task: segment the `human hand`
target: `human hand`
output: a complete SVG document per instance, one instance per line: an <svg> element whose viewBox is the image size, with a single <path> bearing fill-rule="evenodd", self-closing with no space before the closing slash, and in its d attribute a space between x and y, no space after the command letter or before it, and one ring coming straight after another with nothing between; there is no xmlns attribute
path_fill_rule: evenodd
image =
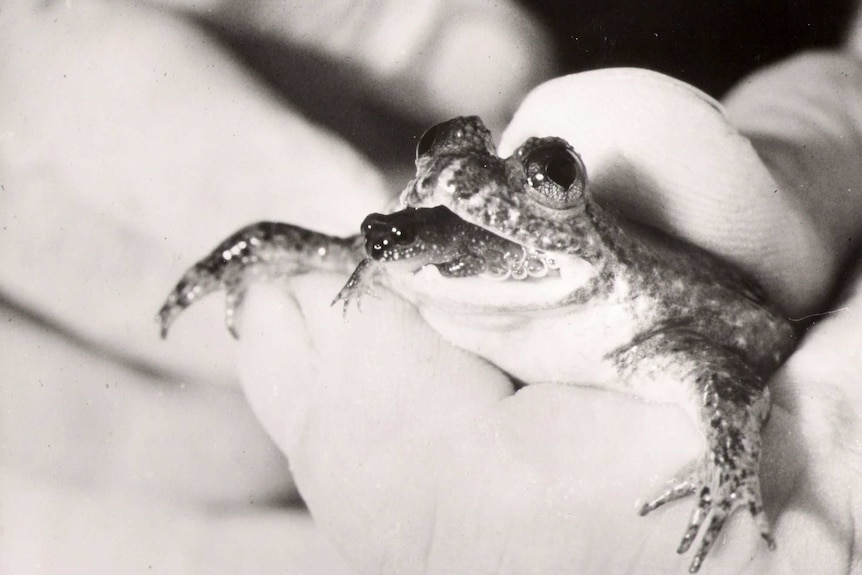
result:
<svg viewBox="0 0 862 575"><path fill-rule="evenodd" d="M348 234L368 211L378 208L390 195L378 171L340 139L310 123L285 105L210 34L168 9L157 11L139 3L9 1L0 9L0 84L0 230L1 343L4 383L0 388L2 453L0 516L3 532L0 572L25 572L37 564L48 572L270 572L286 566L334 573L345 568L300 509L273 511L276 504L295 496L286 463L255 421L235 383L232 339L212 323L222 310L216 298L188 314L172 333L169 346L160 341L154 315L175 278L220 235L263 217L304 223ZM429 57L422 46L451 50L438 26L455 17L462 32L472 26L510 38L534 27L454 4L434 13L409 59L400 45L373 43L379 57L389 47L408 73L366 72L383 94L415 91L429 97L453 87L470 109L475 104L459 90L474 84L459 77L464 62ZM513 68L501 98L515 98L546 61L535 67ZM293 40L310 46L333 39L338 28L332 21ZM414 86L424 62L437 68L436 85ZM403 113L438 114L457 98L448 93L434 111L421 104ZM495 97L483 102L501 115L507 104ZM346 43L341 54L373 56ZM332 63L351 64L334 53ZM439 81L449 71L452 83ZM347 98L351 84L340 86Z"/></svg>
<svg viewBox="0 0 862 575"><path fill-rule="evenodd" d="M309 123L275 97L203 31L171 12L97 1L69 8L58 2L41 11L35 3L18 0L4 8L2 24L9 55L2 71L7 89L1 111L4 245L19 248L3 250L2 293L102 347L144 363L214 381L229 379L232 367L230 340L192 317L174 335L179 345L167 347L151 338L152 306L168 292L170 279L211 246L212 238L253 220L268 219L303 222L331 232L354 233L356 222L391 196L377 170L341 140ZM550 60L546 43L536 36L532 51L518 53L539 63L505 61L510 50L483 59L490 71L465 70L465 61L452 62L450 52L471 25L504 43L522 34L540 35L521 13L510 20L503 11L484 14L459 3L442 4L426 19L411 18L421 39L400 38L410 49L394 42L384 25L398 26L400 7L387 16L386 7L368 4L335 20L318 1L290 5L299 12L286 20L267 20L242 2L244 16L271 26L283 22L279 38L319 49L333 58L351 53L364 62L375 86L389 99L376 105L392 107L402 91L419 91L436 106L416 104L414 112L419 117L458 113L450 102L459 98L458 110L479 108L498 116L517 101ZM500 65L510 72L493 97L460 74L499 76ZM230 13L215 17L204 2L193 6L225 26L239 26L249 35L254 24L232 18L230 1L217 7ZM452 17L459 22L451 38L436 28ZM339 21L356 38L336 42ZM425 65L450 78L449 83L422 71ZM334 210L331 190L344 190ZM396 60L389 69L375 69L372 64ZM344 84L342 97L358 97ZM418 79L440 82L434 86L417 84ZM99 321L93 321L93 309L100 309ZM426 51L443 51L438 59ZM187 353L194 344L200 353Z"/></svg>
<svg viewBox="0 0 862 575"><path fill-rule="evenodd" d="M256 288L246 301L239 361L246 392L259 417L289 459L300 489L316 521L360 572L684 572L690 559L674 554L691 508L683 502L638 519L637 503L657 493L666 479L699 454L698 433L678 407L653 405L605 391L552 385L530 385L513 394L512 383L494 367L446 343L421 320L415 310L393 296L363 303L363 313L350 313L345 323L321 293L336 293L344 279L318 274L291 279L290 297L277 288ZM834 95L836 84L858 95L862 85L856 65L837 56L827 62L802 60L753 79L748 87L731 98L729 113L746 131L757 118L759 158L701 96L676 83L630 71L556 79L529 97L502 139L503 154L529 135L560 135L583 154L597 195L733 260L760 279L772 296L796 317L821 309L838 279L846 279L845 292L833 303L844 310L817 323L772 382L774 410L764 433L763 492L778 548L770 553L745 513L736 514L703 566L702 572L846 572L860 544L852 529L861 511L850 496L859 486L859 380L862 336L858 331L860 270L841 278L849 250L836 240L859 242L858 207L829 218L841 184L862 185L852 138L839 137L803 120L845 113L833 103L802 98L807 106L793 106L800 92L774 90L790 77L800 86ZM786 163L774 152L819 142L820 162ZM788 130L785 122L768 123L766 113L790 109L808 130ZM815 182L820 196L805 195ZM843 94L843 106L859 100ZM820 82L797 81L813 74ZM744 115L759 104L759 114ZM862 132L859 123L845 128Z"/></svg>

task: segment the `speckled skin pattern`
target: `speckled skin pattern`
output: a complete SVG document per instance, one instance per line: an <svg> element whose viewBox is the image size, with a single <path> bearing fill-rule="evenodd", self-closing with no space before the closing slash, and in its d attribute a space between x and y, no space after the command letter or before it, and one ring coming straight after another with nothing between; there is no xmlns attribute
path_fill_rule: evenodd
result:
<svg viewBox="0 0 862 575"><path fill-rule="evenodd" d="M641 507L642 516L672 500L695 495L695 509L677 552L684 553L702 535L689 570L696 573L729 516L739 508L748 509L768 546L775 546L761 499L759 476L762 426L768 418L770 403L766 380L795 348L795 334L787 321L766 299L764 293L741 273L706 252L624 219L592 200L583 161L566 142L557 138L530 138L508 158L498 158L490 133L477 117L460 117L431 128L420 140L417 150L417 175L402 192L400 209L390 214L370 214L362 224L360 237L335 238L284 223L258 223L236 232L184 275L159 313L163 337L180 311L207 293L222 289L227 292L226 323L233 332L234 313L247 283L256 279L297 274L313 269L355 270L335 300L347 304L395 274L413 274L430 265L453 283L473 276L540 288L566 279L570 261L587 270L561 296L479 308L486 315L518 314L533 318L541 328L552 316L593 317L583 310L598 309L626 319L622 336L592 350L584 361L611 375L614 383L592 382L653 399L665 399L659 389L670 381L701 425L707 445L705 456L678 474L667 491ZM577 333L560 333L561 328L589 332L590 326L571 321L521 336L553 330L555 346L545 367L565 373L571 360L565 342L577 345ZM516 363L509 373L527 383L549 380L520 372Z"/></svg>

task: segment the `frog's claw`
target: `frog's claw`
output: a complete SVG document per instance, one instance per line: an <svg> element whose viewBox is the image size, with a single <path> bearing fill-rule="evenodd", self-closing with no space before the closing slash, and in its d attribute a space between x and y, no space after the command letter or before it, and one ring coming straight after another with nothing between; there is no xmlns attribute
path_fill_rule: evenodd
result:
<svg viewBox="0 0 862 575"><path fill-rule="evenodd" d="M237 327L240 306L245 296L246 286L241 277L236 277L229 281L220 280L205 270L198 264L187 272L171 293L157 315L157 320L160 324L160 332L162 339L166 338L170 327L174 320L188 307L203 297L220 289L224 289L226 294L224 322L227 329L235 339L240 339Z"/></svg>
<svg viewBox="0 0 862 575"><path fill-rule="evenodd" d="M704 532L699 548L694 557L689 569L690 573L696 573L723 527L726 521L735 510L742 507L748 507L763 539L767 542L768 549L774 550L776 546L771 530L769 522L763 510L759 488L755 492L748 487L740 492L735 492L721 499L718 505L711 503L707 487L703 489L689 525L678 549L678 553L683 553L688 550L708 513L712 504L712 514Z"/></svg>
<svg viewBox="0 0 862 575"><path fill-rule="evenodd" d="M366 258L359 263L351 276L332 301L330 305L335 306L339 301L343 301L343 315L346 316L350 303L355 302L357 309L361 310L361 299L365 294L374 297L379 297L373 287L373 278L378 273L379 269L374 259Z"/></svg>
<svg viewBox="0 0 862 575"><path fill-rule="evenodd" d="M204 265L200 262L187 271L169 295L157 315L156 319L160 325L160 334L162 339L166 338L170 327L174 321L185 309L204 296L220 289L221 283L215 276L207 272Z"/></svg>
<svg viewBox="0 0 862 575"><path fill-rule="evenodd" d="M696 485L688 478L672 481L673 485L663 493L653 500L644 504L640 509L639 514L644 516L665 504L690 495L695 493Z"/></svg>
<svg viewBox="0 0 862 575"><path fill-rule="evenodd" d="M244 283L238 282L226 287L225 310L225 316L224 318L225 326L234 339L240 339L237 326L239 315L239 310L246 294L246 288Z"/></svg>

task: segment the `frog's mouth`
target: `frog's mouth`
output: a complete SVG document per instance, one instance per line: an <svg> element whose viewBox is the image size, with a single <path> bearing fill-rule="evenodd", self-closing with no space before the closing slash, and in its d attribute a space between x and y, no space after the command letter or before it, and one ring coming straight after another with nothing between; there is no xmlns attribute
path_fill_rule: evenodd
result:
<svg viewBox="0 0 862 575"><path fill-rule="evenodd" d="M388 214L370 214L362 224L366 254L391 270L408 272L388 274L390 282L399 284L399 291L410 292L437 305L449 302L460 307L534 309L556 306L595 275L595 270L589 263L577 257L539 250L519 244L462 219L444 206L430 208L409 208Z"/></svg>
<svg viewBox="0 0 862 575"><path fill-rule="evenodd" d="M530 311L556 308L571 301L578 290L585 288L596 275L594 267L578 257L566 262L556 260L557 268L549 270L543 277L529 276L517 280L514 273L502 278L485 272L474 276L453 278L445 276L436 265L426 265L411 274L391 274L388 281L399 285L399 292L408 293L428 304L437 307L485 312L490 309L501 311Z"/></svg>

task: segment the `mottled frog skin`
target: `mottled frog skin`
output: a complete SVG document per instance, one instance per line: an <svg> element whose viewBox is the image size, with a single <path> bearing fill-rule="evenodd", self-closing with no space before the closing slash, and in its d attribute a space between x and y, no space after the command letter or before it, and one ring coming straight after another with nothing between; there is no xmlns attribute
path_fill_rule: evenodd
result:
<svg viewBox="0 0 862 575"><path fill-rule="evenodd" d="M462 117L437 125L424 134L417 147L417 174L400 195L400 205L389 214L370 214L361 225L361 235L341 239L284 223L262 222L243 228L224 241L182 277L159 313L163 337L179 312L213 290L227 292L226 324L235 336L234 315L248 282L324 269L353 274L334 301L355 302L374 285L384 285L415 304L431 325L452 342L491 361L522 383L552 382L613 388L653 400L676 402L688 409L704 431L706 454L674 478L670 488L640 509L643 515L670 501L694 494L696 506L677 552L684 553L702 534L689 571L697 571L729 516L739 508L747 509L770 548L775 545L762 504L759 477L762 429L771 406L766 380L795 348L795 335L789 324L751 280L710 254L623 218L592 199L582 158L562 139L530 138L508 158L497 157L490 133L478 117Z"/></svg>

